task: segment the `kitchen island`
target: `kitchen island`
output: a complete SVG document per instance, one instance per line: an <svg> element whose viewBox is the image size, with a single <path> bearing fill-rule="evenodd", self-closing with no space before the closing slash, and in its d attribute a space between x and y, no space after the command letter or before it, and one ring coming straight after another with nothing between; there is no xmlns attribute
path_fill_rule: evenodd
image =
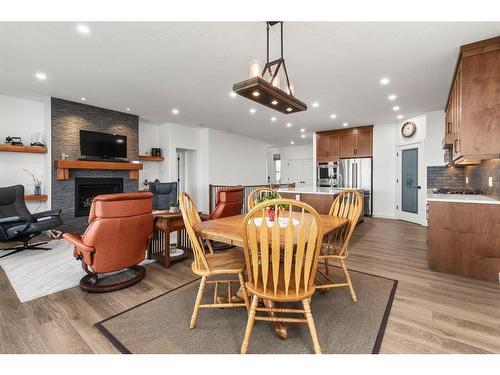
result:
<svg viewBox="0 0 500 375"><path fill-rule="evenodd" d="M338 188L316 187L311 186L309 187L281 188L278 191L283 198L294 199L304 202L312 206L320 214L328 214L331 206L336 197L346 188ZM363 193L360 189L359 193Z"/></svg>
<svg viewBox="0 0 500 375"><path fill-rule="evenodd" d="M484 195L436 194L428 191L428 210L427 214L428 222L428 256L429 268L435 271L460 275L472 278L498 282L500 274L500 201Z"/></svg>

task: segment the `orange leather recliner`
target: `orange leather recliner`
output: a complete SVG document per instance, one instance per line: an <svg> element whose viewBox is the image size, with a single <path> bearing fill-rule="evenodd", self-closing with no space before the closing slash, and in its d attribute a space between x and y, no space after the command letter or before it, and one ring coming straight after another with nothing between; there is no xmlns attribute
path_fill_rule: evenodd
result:
<svg viewBox="0 0 500 375"><path fill-rule="evenodd" d="M101 195L94 198L88 220L89 226L83 235L75 233L64 233L64 238L75 245L74 256L82 262L83 269L88 273L80 281L80 287L87 292L107 292L124 288L132 285L143 279L145 275L145 269L139 265L145 258L145 253L153 232L152 193L147 192L143 193L128 193ZM133 276L123 279L123 274L115 275L99 278L98 275L122 270L129 269Z"/></svg>
<svg viewBox="0 0 500 375"><path fill-rule="evenodd" d="M216 201L216 205L213 211L209 214L209 219L216 219L231 216L240 215L242 211L244 199L244 188L242 185L241 187L221 188L217 193Z"/></svg>
<svg viewBox="0 0 500 375"><path fill-rule="evenodd" d="M209 215L199 215L203 221L217 219L230 216L241 215L244 202L244 186L238 186L234 187L223 188L217 191L216 202L215 207ZM214 250L225 250L235 247L232 245L218 242L214 242L212 246Z"/></svg>

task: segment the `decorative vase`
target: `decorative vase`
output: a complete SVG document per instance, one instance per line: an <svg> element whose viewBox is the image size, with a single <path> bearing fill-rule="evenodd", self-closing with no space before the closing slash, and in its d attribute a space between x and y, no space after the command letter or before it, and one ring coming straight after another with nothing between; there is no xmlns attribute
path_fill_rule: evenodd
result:
<svg viewBox="0 0 500 375"><path fill-rule="evenodd" d="M35 186L34 189L34 195L41 195L41 186Z"/></svg>
<svg viewBox="0 0 500 375"><path fill-rule="evenodd" d="M269 221L272 222L274 222L275 218L275 211L270 209L269 208L268 213Z"/></svg>

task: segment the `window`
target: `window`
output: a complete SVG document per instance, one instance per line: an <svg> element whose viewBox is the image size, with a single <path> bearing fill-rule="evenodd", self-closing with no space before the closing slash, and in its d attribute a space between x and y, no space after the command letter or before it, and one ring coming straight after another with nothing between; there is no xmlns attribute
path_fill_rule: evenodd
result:
<svg viewBox="0 0 500 375"><path fill-rule="evenodd" d="M281 175L281 163L280 154L275 154L274 153L273 158L275 173L275 179L276 183L280 183Z"/></svg>

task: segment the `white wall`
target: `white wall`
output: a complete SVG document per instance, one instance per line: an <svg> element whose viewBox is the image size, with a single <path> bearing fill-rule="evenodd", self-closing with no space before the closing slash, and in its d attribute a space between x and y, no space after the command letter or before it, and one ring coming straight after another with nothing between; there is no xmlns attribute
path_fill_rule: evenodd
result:
<svg viewBox="0 0 500 375"><path fill-rule="evenodd" d="M442 148L442 143L445 131L445 113L443 109L438 111L430 112L426 114L427 118L425 146L425 152L426 166L444 166L444 152Z"/></svg>
<svg viewBox="0 0 500 375"><path fill-rule="evenodd" d="M375 124L373 130L373 189L373 216L385 218L395 218L396 192L395 188L396 172L396 131L395 133L396 124Z"/></svg>
<svg viewBox="0 0 500 375"><path fill-rule="evenodd" d="M207 128L185 126L171 123L158 125L159 146L163 149L166 160L162 163L158 163L160 182L177 181L177 152L183 152L186 158L186 173L190 174L184 179L192 185L191 192L196 191L194 199L199 209L204 212L208 212L208 184L239 184L246 185L266 183L266 143L260 140L233 134L213 129ZM156 137L154 128L146 126L142 128L146 138Z"/></svg>
<svg viewBox="0 0 500 375"><path fill-rule="evenodd" d="M280 154L281 160L281 166L282 170L281 177L281 183L285 183L289 182L289 161L299 159L311 159L311 168L315 170L314 165L314 160L313 143L305 145L299 145L280 147L271 147L267 148L267 162L268 176L271 177L271 182L275 183L274 167L273 162L273 154Z"/></svg>
<svg viewBox="0 0 500 375"><path fill-rule="evenodd" d="M31 176L22 169L27 169L37 177L43 179L42 194L48 194L49 201L40 203L36 202L27 203L28 209L32 212L50 209L50 186L51 177L50 154L50 98L46 97L31 99L0 95L0 143L5 143L6 136L20 136L24 145L30 145L33 133L42 133L49 153L42 154L0 152L0 187L20 184L24 185L26 194L33 194L34 187Z"/></svg>
<svg viewBox="0 0 500 375"><path fill-rule="evenodd" d="M267 179L266 172L266 150L267 146L266 142L256 139L229 133L213 129L209 129L209 183L213 184L230 185L235 184L248 185L261 184L266 183Z"/></svg>
<svg viewBox="0 0 500 375"><path fill-rule="evenodd" d="M442 146L442 140L444 136L444 111L440 110L409 118L397 123L384 125L374 125L374 155L373 160L374 168L373 172L374 176L373 196L374 204L374 217L396 217L396 207L399 197L395 181L398 173L396 155L397 147L415 143L422 143L424 151L424 173L420 182L423 188L423 199L426 200L427 167L444 165ZM405 139L401 134L401 125L407 121L413 121L417 126L417 134L411 139Z"/></svg>
<svg viewBox="0 0 500 375"><path fill-rule="evenodd" d="M139 123L139 154L144 155L151 152L151 148L155 147L156 148L160 147L160 126L152 124L146 123L140 120ZM150 161L141 161L143 168L139 173L139 189L141 190L146 187L142 184L146 178L150 182L160 178L160 170L164 162ZM165 153L165 148L161 150Z"/></svg>

